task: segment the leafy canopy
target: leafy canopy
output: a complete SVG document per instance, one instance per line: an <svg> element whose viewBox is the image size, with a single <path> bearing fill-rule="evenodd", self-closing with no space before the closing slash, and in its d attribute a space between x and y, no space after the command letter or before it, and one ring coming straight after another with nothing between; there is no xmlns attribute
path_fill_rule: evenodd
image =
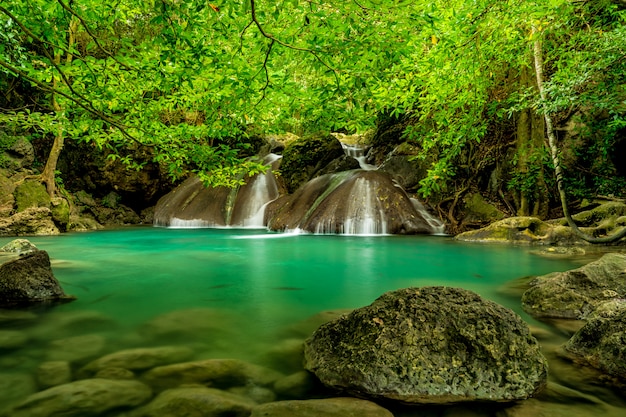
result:
<svg viewBox="0 0 626 417"><path fill-rule="evenodd" d="M436 151L438 158L421 184L424 196L441 189L455 175L454 160L469 142L480 142L493 118L505 118L521 107L541 108L536 92L514 84L520 70L531 66L532 26L543 39L550 72L547 82L551 113L584 106L599 106L611 114L616 129L624 126L624 46L626 42L624 5L619 1L576 2L561 0L420 0L284 1L119 0L107 3L94 0L11 0L0 5L0 67L4 80L17 79L42 93L30 106L1 114L3 124L21 124L48 134L62 128L69 137L109 149L113 158L118 148L131 146L144 147L177 178L188 169L200 173L207 183L232 185L263 167L246 159L247 136L255 132L298 132L333 130L362 131L372 128L380 111L409 115L415 120L406 132L407 138L420 144L425 153ZM70 42L71 20L78 20L75 42ZM50 95L58 101L63 111L52 111ZM54 64L55 55L74 57Z"/></svg>

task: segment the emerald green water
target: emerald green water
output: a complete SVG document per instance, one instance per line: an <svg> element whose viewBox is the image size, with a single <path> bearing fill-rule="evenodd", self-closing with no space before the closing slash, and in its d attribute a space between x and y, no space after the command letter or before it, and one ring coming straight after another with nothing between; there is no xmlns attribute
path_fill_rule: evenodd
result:
<svg viewBox="0 0 626 417"><path fill-rule="evenodd" d="M571 269L581 265L580 261L547 258L534 254L532 248L526 247L463 244L447 237L425 236L335 236L278 234L257 230L213 229L172 229L144 227L62 235L53 237L30 237L30 241L51 255L54 273L67 293L77 296L76 301L36 313L41 316L95 311L111 318L115 329L104 332L109 350L145 345L138 335L142 325L163 313L196 308L214 309L224 313L224 340L213 341L205 356L220 357L238 357L252 361L279 340L281 330L325 310L351 308L367 305L386 291L413 286L442 285L469 289L516 311L533 326L545 326L534 321L522 312L518 293L505 290L510 282L521 277ZM0 351L0 372L32 372L46 358L45 349L58 335L36 336L28 346L18 350ZM612 410L626 411L622 398L611 390L592 388ZM566 372L579 372L559 363L567 370L553 377L560 383L571 379ZM549 329L552 345L566 341L563 335ZM88 333L90 329L76 328L76 335ZM569 386L584 393L591 388ZM13 239L1 238L0 246ZM45 334L39 329L32 334Z"/></svg>

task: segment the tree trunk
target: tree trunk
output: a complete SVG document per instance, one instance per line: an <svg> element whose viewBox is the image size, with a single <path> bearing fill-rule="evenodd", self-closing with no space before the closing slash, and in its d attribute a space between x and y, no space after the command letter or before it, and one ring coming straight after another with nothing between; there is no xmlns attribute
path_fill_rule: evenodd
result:
<svg viewBox="0 0 626 417"><path fill-rule="evenodd" d="M516 145L517 159L516 174L521 177L524 185L516 190L517 216L527 216L532 215L544 218L548 214L549 202L541 157L544 145L544 134L545 124L543 118L531 109L524 109L519 113L516 125ZM528 70L524 68L520 75L520 85L531 88L534 84Z"/></svg>
<svg viewBox="0 0 626 417"><path fill-rule="evenodd" d="M58 128L52 147L41 175L41 180L45 185L47 191L51 198L55 197L57 189L55 179L56 173L56 169L59 157L64 145L64 135L63 124L61 120L57 120ZM68 28L68 46L67 50L71 51L75 43L76 37L76 32L78 28L78 19L73 16ZM57 100L55 95L52 94L52 108L59 118L65 117L61 113L64 110ZM55 65L60 66L62 57L61 52L57 52L54 57ZM54 89L58 88L60 78L53 75L52 83ZM68 52L65 60L66 64L70 64L73 58L70 52Z"/></svg>
<svg viewBox="0 0 626 417"><path fill-rule="evenodd" d="M534 66L537 84L543 107L543 111L546 128L546 133L553 163L555 168L556 181L560 199L564 215L569 225L578 237L590 243L611 243L619 240L626 236L626 226L613 235L599 238L587 235L576 225L569 211L567 203L567 198L563 182L563 172L561 167L558 147L552 119L546 107L547 98L547 94L543 85L543 69L542 46L535 27L533 25L532 33L534 40L533 48Z"/></svg>

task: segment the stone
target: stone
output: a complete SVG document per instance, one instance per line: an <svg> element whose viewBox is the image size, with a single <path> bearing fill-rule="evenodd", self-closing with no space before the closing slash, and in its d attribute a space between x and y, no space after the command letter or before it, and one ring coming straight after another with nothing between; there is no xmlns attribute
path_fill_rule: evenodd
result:
<svg viewBox="0 0 626 417"><path fill-rule="evenodd" d="M41 363L36 372L36 376L39 387L44 389L59 385L62 385L71 382L72 374L70 363L66 361L51 361L47 362Z"/></svg>
<svg viewBox="0 0 626 417"><path fill-rule="evenodd" d="M18 373L12 373L0 372L0 415L2 415L2 410L8 406L13 404L23 399L36 392L36 384L32 376L28 374Z"/></svg>
<svg viewBox="0 0 626 417"><path fill-rule="evenodd" d="M325 386L364 398L393 400L405 403L440 404L471 401L506 402L529 398L544 389L547 377L547 363L526 323L514 312L465 289L442 287L423 287L402 289L385 293L371 304L321 326L305 343L305 368L316 375Z"/></svg>
<svg viewBox="0 0 626 417"><path fill-rule="evenodd" d="M319 382L315 379L311 373L310 373L303 370L279 379L274 385L274 390L282 399L306 399L309 394L319 387Z"/></svg>
<svg viewBox="0 0 626 417"><path fill-rule="evenodd" d="M626 254L608 253L597 260L589 263L579 268L563 272L556 272L538 277L530 282L530 288L523 293L522 300L522 306L527 313L539 318L554 318L583 319L601 303L615 299L626 298Z"/></svg>
<svg viewBox="0 0 626 417"><path fill-rule="evenodd" d="M68 337L68 341L76 345L81 345L85 348L85 343L89 343L90 338L83 342L79 339L70 339L77 335L81 335L85 336L89 335L93 338L94 332L112 330L116 328L117 322L109 316L97 311L89 310L78 310L74 311L52 311L43 316L36 327L29 332L35 338L46 341L53 340L60 340ZM100 342L95 341L99 346ZM52 348L56 348L56 343ZM77 348L78 351L83 348ZM57 346L61 347L62 343Z"/></svg>
<svg viewBox="0 0 626 417"><path fill-rule="evenodd" d="M111 379L120 380L129 380L134 379L135 375L132 371L122 368L113 367L109 368L105 368L97 372L94 377L97 378Z"/></svg>
<svg viewBox="0 0 626 417"><path fill-rule="evenodd" d="M0 307L5 307L34 304L43 302L68 301L74 298L67 296L54 276L50 264L50 259L46 251L39 250L28 254L19 258L0 265Z"/></svg>
<svg viewBox="0 0 626 417"><path fill-rule="evenodd" d="M15 349L20 348L25 346L29 338L27 334L21 331L13 330L0 330L0 351L8 349Z"/></svg>
<svg viewBox="0 0 626 417"><path fill-rule="evenodd" d="M486 222L491 223L495 221L502 220L505 216L505 214L495 206L484 199L480 193L471 193L463 198L463 210L465 214L463 220L466 223L484 223Z"/></svg>
<svg viewBox="0 0 626 417"><path fill-rule="evenodd" d="M51 200L44 185L38 181L25 181L17 186L14 192L16 208L16 212L22 212L28 208L39 207L49 208Z"/></svg>
<svg viewBox="0 0 626 417"><path fill-rule="evenodd" d="M190 359L194 352L189 348L180 346L162 346L164 347L139 348L124 350L116 352L106 355L87 364L80 370L80 374L87 375L94 373L107 368L122 368L134 371L141 371L159 366L172 364Z"/></svg>
<svg viewBox="0 0 626 417"><path fill-rule="evenodd" d="M30 311L25 311L4 309L0 309L0 325L9 324L23 324L30 323L36 320L38 316L34 313Z"/></svg>
<svg viewBox="0 0 626 417"><path fill-rule="evenodd" d="M287 373L302 370L304 339L299 339L291 338L277 342L269 349L265 353L263 357L262 362L272 368Z"/></svg>
<svg viewBox="0 0 626 417"><path fill-rule="evenodd" d="M377 171L352 170L318 177L304 184L291 195L284 196L269 203L265 212L268 229L278 231L299 229L313 233L340 234L378 233L399 234L427 234L436 232L415 206L404 190L396 185L389 174Z"/></svg>
<svg viewBox="0 0 626 417"><path fill-rule="evenodd" d="M576 362L591 366L598 369L607 374L626 380L626 301L599 307L600 313L594 314L580 330L564 345L565 355Z"/></svg>
<svg viewBox="0 0 626 417"><path fill-rule="evenodd" d="M171 343L178 342L205 341L213 339L217 336L231 331L233 324L232 318L225 312L221 310L208 308L191 308L193 309L176 310L160 315L145 323L139 329L140 334L144 337L153 340L163 340Z"/></svg>
<svg viewBox="0 0 626 417"><path fill-rule="evenodd" d="M455 236L455 240L488 243L504 243L537 244L545 245L556 244L585 244L571 231L569 227L552 225L535 217L522 217L507 218L497 221L481 229L468 231L459 234Z"/></svg>
<svg viewBox="0 0 626 417"><path fill-rule="evenodd" d="M228 389L228 392L239 396L248 398L255 402L255 403L260 404L275 401L276 399L276 393L269 388L251 385L244 386L234 387Z"/></svg>
<svg viewBox="0 0 626 417"><path fill-rule="evenodd" d="M56 235L60 234L58 227L54 223L51 210L47 207L29 207L23 211L15 213L9 217L0 217L0 236L21 236L44 235Z"/></svg>
<svg viewBox="0 0 626 417"><path fill-rule="evenodd" d="M282 401L259 405L253 408L251 417L359 417L393 417L393 414L388 410L372 402L362 399L343 397L338 398Z"/></svg>
<svg viewBox="0 0 626 417"><path fill-rule="evenodd" d="M83 417L103 414L110 410L121 407L136 407L148 401L152 395L150 388L141 382L135 381L125 381L102 379L85 379L53 387L33 394L13 407L6 416L15 417L48 417L53 416L76 417Z"/></svg>
<svg viewBox="0 0 626 417"><path fill-rule="evenodd" d="M46 351L46 358L51 361L82 362L101 355L106 345L106 340L102 335L94 334L87 334L66 338L53 340Z"/></svg>
<svg viewBox="0 0 626 417"><path fill-rule="evenodd" d="M158 390L180 386L182 384L201 384L222 389L226 389L238 386L253 385L265 387L271 386L283 375L276 371L236 359L209 359L200 361L186 362L156 367L146 372L142 377L146 382Z"/></svg>
<svg viewBox="0 0 626 417"><path fill-rule="evenodd" d="M184 416L203 417L217 417L221 416L236 417L248 417L256 403L250 399L224 391L200 386L191 386L171 389L162 392L148 404L128 413L126 417L180 417Z"/></svg>
<svg viewBox="0 0 626 417"><path fill-rule="evenodd" d="M15 239L0 248L0 252L5 252L21 254L30 253L39 249L27 239Z"/></svg>

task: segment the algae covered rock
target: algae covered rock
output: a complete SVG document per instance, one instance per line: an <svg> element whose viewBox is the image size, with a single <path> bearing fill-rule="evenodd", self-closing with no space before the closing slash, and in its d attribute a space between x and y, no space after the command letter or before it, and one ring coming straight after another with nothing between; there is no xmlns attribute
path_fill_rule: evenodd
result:
<svg viewBox="0 0 626 417"><path fill-rule="evenodd" d="M341 397L339 398L302 400L281 401L268 403L255 407L252 411L251 417L357 417L393 417L392 413L384 408L372 402L361 399Z"/></svg>
<svg viewBox="0 0 626 417"><path fill-rule="evenodd" d="M537 218L533 217L512 217L497 221L483 228L462 233L454 238L461 241L470 241L488 243L512 243L535 244L565 244L580 243L580 241L570 229L569 227L552 225Z"/></svg>
<svg viewBox="0 0 626 417"><path fill-rule="evenodd" d="M0 265L0 307L10 307L18 305L27 305L36 303L58 301L67 301L74 298L67 296L54 276L51 268L50 259L46 251L37 250Z"/></svg>
<svg viewBox="0 0 626 417"><path fill-rule="evenodd" d="M529 398L545 387L547 375L547 363L528 327L517 314L470 291L456 288L436 287L403 289L385 293L370 305L356 310L320 327L305 343L305 368L313 373L328 387L348 392L360 397L396 400L407 403L449 403L467 401L486 401L503 402Z"/></svg>
<svg viewBox="0 0 626 417"><path fill-rule="evenodd" d="M564 346L566 356L575 361L592 366L606 373L626 380L626 301L610 302L599 307L600 313L596 312L588 321Z"/></svg>
<svg viewBox="0 0 626 417"><path fill-rule="evenodd" d="M530 283L530 288L522 295L522 305L525 311L536 317L581 319L591 312L600 304L607 301L626 297L626 254L610 253L597 260L579 268L563 272L555 272L537 278Z"/></svg>
<svg viewBox="0 0 626 417"><path fill-rule="evenodd" d="M56 386L33 394L17 405L5 415L12 417L47 417L51 416L80 417L99 415L107 411L120 407L128 407L137 406L145 402L151 397L152 393L149 387L137 381L121 381L102 379L87 379Z"/></svg>

